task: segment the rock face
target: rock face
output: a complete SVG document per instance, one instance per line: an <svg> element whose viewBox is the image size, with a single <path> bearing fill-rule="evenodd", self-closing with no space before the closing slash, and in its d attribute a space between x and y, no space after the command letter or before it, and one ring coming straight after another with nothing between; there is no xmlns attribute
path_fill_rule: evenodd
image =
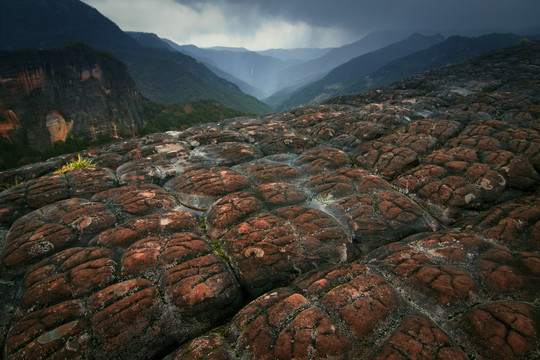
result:
<svg viewBox="0 0 540 360"><path fill-rule="evenodd" d="M125 66L112 56L92 49L82 44L75 44L59 50L1 52L2 62L0 69L0 136L3 140L41 150L49 148L57 141L65 141L71 137L84 138L89 141L95 140L102 135L110 138L133 137L137 132L137 128L143 124L143 114L135 84L129 75Z"/></svg>
<svg viewBox="0 0 540 360"><path fill-rule="evenodd" d="M64 159L55 159L11 172L26 182L0 193L0 218L3 242L0 293L1 308L0 335L4 359L68 358L73 359L461 359L535 359L539 357L540 293L540 43L534 42L490 54L468 63L436 70L363 95L338 98L329 104L261 117L236 118L175 133L156 134L85 153L99 166L56 175L49 172Z"/></svg>

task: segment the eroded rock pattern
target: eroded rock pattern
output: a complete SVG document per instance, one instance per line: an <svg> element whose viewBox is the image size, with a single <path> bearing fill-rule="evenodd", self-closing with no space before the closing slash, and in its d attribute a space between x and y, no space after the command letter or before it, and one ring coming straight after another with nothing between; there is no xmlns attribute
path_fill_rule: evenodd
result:
<svg viewBox="0 0 540 360"><path fill-rule="evenodd" d="M0 306L0 340L4 359L114 359L535 359L540 358L540 104L540 43L530 43L484 56L470 63L436 70L363 95L336 98L327 104L254 118L246 117L193 127L182 133L155 134L84 153L99 166L56 175L51 173L65 158L58 158L2 174L4 179L15 175L26 182L0 193L1 253Z"/></svg>

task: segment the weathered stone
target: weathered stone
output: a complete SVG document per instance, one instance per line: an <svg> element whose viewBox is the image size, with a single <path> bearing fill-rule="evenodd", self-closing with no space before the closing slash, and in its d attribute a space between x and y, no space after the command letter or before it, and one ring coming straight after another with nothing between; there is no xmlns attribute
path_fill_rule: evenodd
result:
<svg viewBox="0 0 540 360"><path fill-rule="evenodd" d="M419 159L419 154L408 148L385 143L380 141L376 141L361 145L357 150L358 154L355 159L358 164L364 168L380 174L386 179L392 179L407 169L412 167L418 163Z"/></svg>
<svg viewBox="0 0 540 360"><path fill-rule="evenodd" d="M300 177L301 174L299 170L286 164L276 163L255 163L257 164L248 163L243 166L237 166L238 169L243 170L257 182L262 184L267 183L292 181Z"/></svg>
<svg viewBox="0 0 540 360"><path fill-rule="evenodd" d="M418 316L411 316L404 321L400 328L396 331L377 355L373 359L381 360L384 359L432 359L449 360L453 359L457 360L462 359L464 360L468 358L455 343L435 325L425 318Z"/></svg>
<svg viewBox="0 0 540 360"><path fill-rule="evenodd" d="M130 215L139 216L159 211L168 210L172 210L176 205L176 200L164 190L156 185L148 184L137 186L126 186L105 191L97 194L92 197L92 201L100 201L105 203L110 206L115 206L120 210Z"/></svg>
<svg viewBox="0 0 540 360"><path fill-rule="evenodd" d="M164 358L164 360L197 360L201 359L216 360L233 360L237 358L233 349L221 335L214 333L213 333L199 337L187 343L172 354Z"/></svg>
<svg viewBox="0 0 540 360"><path fill-rule="evenodd" d="M134 279L112 285L97 292L88 299L88 308L91 318L91 324L94 340L98 345L93 348L93 352L101 357L105 354L114 357L120 357L127 352L131 353L134 348L139 349L131 356L140 359L154 356L161 346L171 342L175 335L171 334L165 335L159 323L160 311L160 302L157 288L147 280L139 279Z"/></svg>
<svg viewBox="0 0 540 360"><path fill-rule="evenodd" d="M206 220L206 225L208 230L208 234L213 238L218 238L237 224L254 213L262 209L263 203L251 194L247 192L237 192L226 196L215 202L209 210Z"/></svg>
<svg viewBox="0 0 540 360"><path fill-rule="evenodd" d="M518 359L527 358L527 353L533 349L538 340L538 310L532 308L527 304L516 302L502 302L483 305L469 311L461 317L460 325L470 338L468 343L479 356L496 360L501 359Z"/></svg>
<svg viewBox="0 0 540 360"><path fill-rule="evenodd" d="M114 269L116 264L112 259L113 251L102 248L70 248L52 256L31 267L26 273L25 280L26 291L23 298L23 304L27 307L39 307L56 304L63 301L88 295L112 282L114 278Z"/></svg>
<svg viewBox="0 0 540 360"><path fill-rule="evenodd" d="M302 203L308 199L298 188L293 185L286 183L276 182L278 183L271 183L259 185L256 189L266 203L272 206L297 204Z"/></svg>
<svg viewBox="0 0 540 360"><path fill-rule="evenodd" d="M236 348L243 349L249 356L261 359L275 359L308 358L312 355L316 358L330 358L346 359L350 353L352 345L351 341L345 333L336 327L331 318L320 309L310 304L306 298L289 290L283 289L262 296L244 308L236 315L231 324L231 332L236 338Z"/></svg>
<svg viewBox="0 0 540 360"><path fill-rule="evenodd" d="M187 172L174 178L163 186L177 196L182 204L190 208L205 210L216 200L220 197L236 191L241 190L249 186L248 180L243 176L237 172L225 167L216 167L208 169L200 169Z"/></svg>
<svg viewBox="0 0 540 360"><path fill-rule="evenodd" d="M16 221L13 225L5 240L6 245L2 253L2 260L6 266L11 267L27 266L45 257L56 253L78 242L87 243L92 236L113 226L116 222L116 218L104 205L81 199L69 199L52 204L28 214Z"/></svg>
<svg viewBox="0 0 540 360"><path fill-rule="evenodd" d="M263 157L263 153L255 146L247 143L231 142L225 142L227 143L211 144L197 147L194 153L196 155L209 158L217 162L221 166L231 166L240 163L249 161Z"/></svg>
<svg viewBox="0 0 540 360"><path fill-rule="evenodd" d="M135 219L105 231L93 238L89 243L91 245L113 247L127 247L142 238L157 235L165 235L177 232L187 231L194 232L198 232L199 228L198 222L196 217L193 213L182 210L177 210L159 214L150 215L143 218Z"/></svg>
<svg viewBox="0 0 540 360"><path fill-rule="evenodd" d="M78 300L71 300L43 309L32 312L25 316L15 323L8 334L5 347L5 354L8 359L22 359L65 358L73 359L86 357L91 347L91 330L84 314L84 303Z"/></svg>
<svg viewBox="0 0 540 360"><path fill-rule="evenodd" d="M350 166L350 160L347 154L340 150L323 147L319 147L309 150L303 153L295 160L294 165L311 174L317 174L329 170L341 168Z"/></svg>

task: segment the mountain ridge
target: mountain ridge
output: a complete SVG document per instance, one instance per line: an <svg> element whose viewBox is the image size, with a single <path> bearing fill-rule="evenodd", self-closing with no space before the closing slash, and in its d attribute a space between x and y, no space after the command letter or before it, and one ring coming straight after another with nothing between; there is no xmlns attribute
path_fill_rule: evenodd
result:
<svg viewBox="0 0 540 360"><path fill-rule="evenodd" d="M126 64L141 93L153 100L167 102L183 102L212 97L226 105L248 112L262 113L270 111L269 107L251 96L242 93L237 86L218 77L203 65L199 64L189 56L157 48L146 48L121 30L118 26L91 7L78 0L40 0L36 2L32 0L4 0L0 3L2 18L0 36L0 47L9 48L20 47L55 48L75 40L80 40L96 48L111 51Z"/></svg>
<svg viewBox="0 0 540 360"><path fill-rule="evenodd" d="M513 34L490 34L476 37L453 36L426 48L410 52L402 51L401 56L393 59L387 57L386 61L378 55L388 53L400 54L393 50L408 44L404 41L392 44L384 48L354 59L334 69L322 79L310 84L294 93L280 105L281 109L319 101L342 94L353 94L389 84L395 81L435 68L450 64L464 61L490 51L519 43L523 37Z"/></svg>

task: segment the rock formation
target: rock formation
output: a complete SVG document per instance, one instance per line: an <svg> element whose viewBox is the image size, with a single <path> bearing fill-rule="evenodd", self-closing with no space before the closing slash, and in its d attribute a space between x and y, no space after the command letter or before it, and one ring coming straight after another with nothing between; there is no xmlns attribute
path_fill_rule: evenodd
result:
<svg viewBox="0 0 540 360"><path fill-rule="evenodd" d="M3 140L41 150L49 148L57 141L65 141L71 137L83 138L89 141L96 140L100 135L110 138L132 137L137 134L137 128L143 124L143 114L135 84L123 64L111 55L94 50L83 44L75 44L59 50L1 52L2 66L0 70L0 136Z"/></svg>
<svg viewBox="0 0 540 360"><path fill-rule="evenodd" d="M196 127L180 133L163 133L126 141L81 154L93 158L98 166L55 175L51 171L70 157L53 159L2 174L3 178L15 175L26 182L0 193L0 218L3 242L0 290L1 311L0 334L4 358L11 360L52 358L89 359L534 359L539 357L540 299L540 43L534 42L492 53L465 64L442 68L367 94L337 98L328 104L260 117L237 118Z"/></svg>

